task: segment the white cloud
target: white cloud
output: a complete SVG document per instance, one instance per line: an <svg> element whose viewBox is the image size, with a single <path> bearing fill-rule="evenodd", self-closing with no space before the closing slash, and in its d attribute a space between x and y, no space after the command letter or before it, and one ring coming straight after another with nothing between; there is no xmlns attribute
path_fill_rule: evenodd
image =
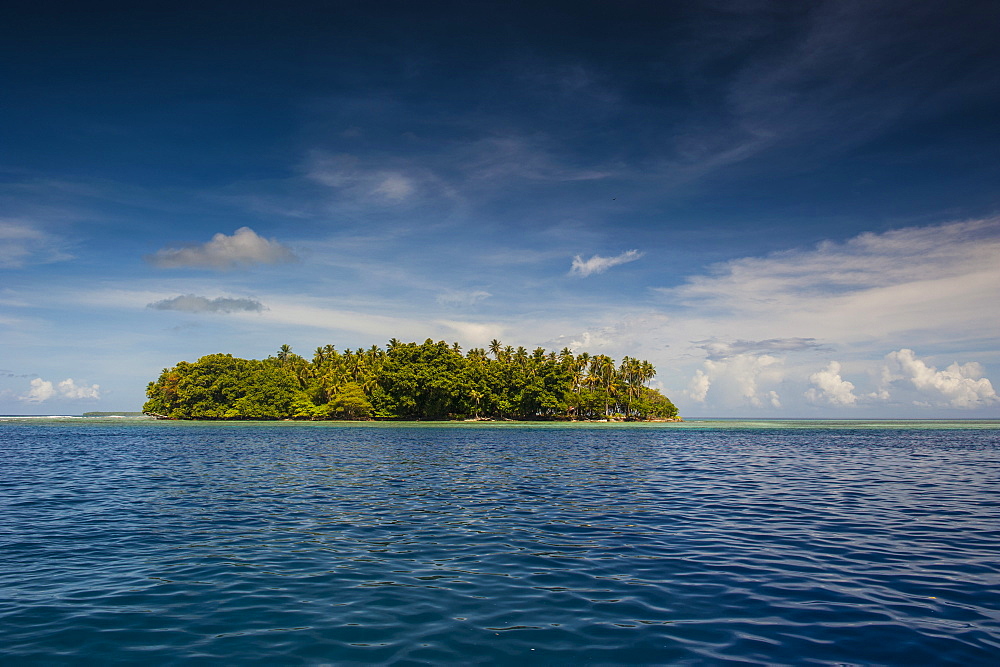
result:
<svg viewBox="0 0 1000 667"><path fill-rule="evenodd" d="M841 344L882 341L884 350L902 339L919 344L941 341L991 341L1000 327L1000 310L992 306L1000 300L1000 218L897 230L880 234L865 233L841 243L825 242L811 249L786 251L762 257L747 257L715 265L708 274L693 276L683 286L659 291L685 307L686 319L693 331L721 331L750 340L809 338Z"/></svg>
<svg viewBox="0 0 1000 667"><path fill-rule="evenodd" d="M599 320L590 322L591 326L587 329L573 334L548 335L552 329L565 329L579 324L579 320L572 318L563 322L556 319L554 313L543 322L519 323L518 330L527 331L533 325L541 325L550 331L539 331L537 339L542 347L557 351L567 347L577 353L605 354L617 358L628 356L649 358L652 353L660 353L669 346L663 335L671 319L659 312L613 310L608 312L602 312Z"/></svg>
<svg viewBox="0 0 1000 667"><path fill-rule="evenodd" d="M482 323L447 320L439 320L435 323L446 328L441 335L450 337L456 334L468 345L484 345L493 338L502 338L504 331L504 326L497 323Z"/></svg>
<svg viewBox="0 0 1000 667"><path fill-rule="evenodd" d="M1000 400L989 379L983 377L983 369L980 364L973 362L961 365L954 363L940 371L918 358L912 350L904 348L886 355L886 378L892 381L905 380L916 389L920 397L916 403L965 409L979 408L997 404Z"/></svg>
<svg viewBox="0 0 1000 667"><path fill-rule="evenodd" d="M231 237L219 232L213 236L212 240L204 244L179 248L165 248L146 258L150 263L162 268L189 268L229 269L236 267L257 264L274 264L294 261L296 257L291 250L273 239L266 239L257 235L253 230L247 227L243 227L236 230Z"/></svg>
<svg viewBox="0 0 1000 667"><path fill-rule="evenodd" d="M610 348L618 342L614 331L609 327L604 327L593 330L584 331L572 336L561 336L552 343L551 347L566 347L577 352L587 351L592 352Z"/></svg>
<svg viewBox="0 0 1000 667"><path fill-rule="evenodd" d="M771 390L766 393L766 398L769 405L773 408L781 408L782 406L778 392Z"/></svg>
<svg viewBox="0 0 1000 667"><path fill-rule="evenodd" d="M767 354L740 353L727 358L715 360L709 359L705 360L703 369L696 370L688 385L685 395L700 403L705 403L709 392L717 396L714 402L723 405L731 406L768 407L777 408L781 407L780 397L776 390L761 385L772 385L781 381L784 377L781 359Z"/></svg>
<svg viewBox="0 0 1000 667"><path fill-rule="evenodd" d="M980 221L957 222L921 228L906 228L880 234L864 233L843 243L823 242L811 250L778 252L763 258L747 257L715 266L711 275L694 277L676 293L687 300L722 299L731 304L744 303L751 305L760 303L764 295L773 295L766 302L772 303L787 298L808 298L946 279L995 269L997 253L1000 248L1000 218Z"/></svg>
<svg viewBox="0 0 1000 667"><path fill-rule="evenodd" d="M221 313L244 312L260 312L267 309L262 303L256 300L248 298L239 298L219 297L212 299L191 294L187 294L150 303L146 307L159 310L172 310L193 313Z"/></svg>
<svg viewBox="0 0 1000 667"><path fill-rule="evenodd" d="M635 261L642 257L643 253L633 249L624 252L616 256L610 257L595 255L585 261L578 255L574 257L569 274L585 277L595 274L602 273L615 266Z"/></svg>
<svg viewBox="0 0 1000 667"><path fill-rule="evenodd" d="M20 397L22 400L30 402L41 402L49 399L57 394L52 382L43 380L39 378L35 378L30 383L30 389L26 395Z"/></svg>
<svg viewBox="0 0 1000 667"><path fill-rule="evenodd" d="M101 395L99 385L78 385L71 377L56 384L39 378L31 380L29 392L19 398L25 402L40 403L58 397L75 400L80 399L99 399Z"/></svg>
<svg viewBox="0 0 1000 667"><path fill-rule="evenodd" d="M805 396L811 402L819 404L826 403L836 406L851 406L857 403L858 397L853 393L856 385L843 379L840 374L841 366L838 361L830 361L826 368L810 375L809 380L815 386L806 391Z"/></svg>
<svg viewBox="0 0 1000 667"><path fill-rule="evenodd" d="M96 399L100 398L100 387L96 384L88 386L86 385L77 385L73 379L69 378L58 383L58 390L61 396L71 399Z"/></svg>
<svg viewBox="0 0 1000 667"><path fill-rule="evenodd" d="M711 378L701 369L697 369L694 374L689 383L685 394L693 400L700 403L704 403L711 384Z"/></svg>

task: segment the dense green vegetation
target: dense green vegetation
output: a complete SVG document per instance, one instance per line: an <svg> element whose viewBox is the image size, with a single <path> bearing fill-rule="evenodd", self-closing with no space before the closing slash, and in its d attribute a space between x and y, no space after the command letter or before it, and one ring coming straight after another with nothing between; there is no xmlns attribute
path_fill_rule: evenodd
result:
<svg viewBox="0 0 1000 667"><path fill-rule="evenodd" d="M568 348L557 353L538 348L531 352L492 341L488 349L474 348L463 354L457 343L450 345L444 342L403 343L393 338L384 349L378 346L341 352L331 345L315 349L312 361L295 354L284 344L275 356L262 360L246 360L227 354L210 354L193 363L183 362L163 371L158 380L149 384L144 412L177 419L334 419L354 420L381 419L621 419L634 420L676 418L677 408L658 391L646 386L656 373L651 363L626 357L618 364L605 355L573 354Z"/></svg>

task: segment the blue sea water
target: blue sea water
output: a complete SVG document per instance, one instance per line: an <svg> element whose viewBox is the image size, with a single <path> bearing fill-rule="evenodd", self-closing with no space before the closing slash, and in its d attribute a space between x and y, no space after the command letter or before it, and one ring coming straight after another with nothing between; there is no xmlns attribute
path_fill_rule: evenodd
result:
<svg viewBox="0 0 1000 667"><path fill-rule="evenodd" d="M639 425L182 423L124 419L0 419L0 663L17 664L508 664L531 665L698 664L779 664L996 665L1000 656L1000 422L695 422Z"/></svg>

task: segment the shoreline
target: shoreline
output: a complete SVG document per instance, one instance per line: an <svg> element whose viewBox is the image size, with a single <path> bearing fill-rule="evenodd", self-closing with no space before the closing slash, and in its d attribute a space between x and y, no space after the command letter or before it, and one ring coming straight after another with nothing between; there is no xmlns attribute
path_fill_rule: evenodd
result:
<svg viewBox="0 0 1000 667"><path fill-rule="evenodd" d="M322 423L326 422L343 423L382 423L405 422L440 423L675 423L685 421L682 417L639 419L617 418L591 419L536 419L528 420L481 418L464 418L431 420L378 418L348 420L326 419L306 419L284 418L268 419L212 417L173 417L145 411L142 415L158 420L173 421L235 422L240 421Z"/></svg>

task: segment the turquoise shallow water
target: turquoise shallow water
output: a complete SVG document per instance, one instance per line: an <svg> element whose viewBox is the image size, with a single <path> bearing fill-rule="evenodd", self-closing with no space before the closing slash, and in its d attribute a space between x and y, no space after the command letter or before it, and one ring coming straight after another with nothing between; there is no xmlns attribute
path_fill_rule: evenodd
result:
<svg viewBox="0 0 1000 667"><path fill-rule="evenodd" d="M0 651L3 664L155 663L404 664L918 664L993 665L1000 651L1000 422L701 422L628 425L446 424L210 424L97 419L6 419L0 423Z"/></svg>

